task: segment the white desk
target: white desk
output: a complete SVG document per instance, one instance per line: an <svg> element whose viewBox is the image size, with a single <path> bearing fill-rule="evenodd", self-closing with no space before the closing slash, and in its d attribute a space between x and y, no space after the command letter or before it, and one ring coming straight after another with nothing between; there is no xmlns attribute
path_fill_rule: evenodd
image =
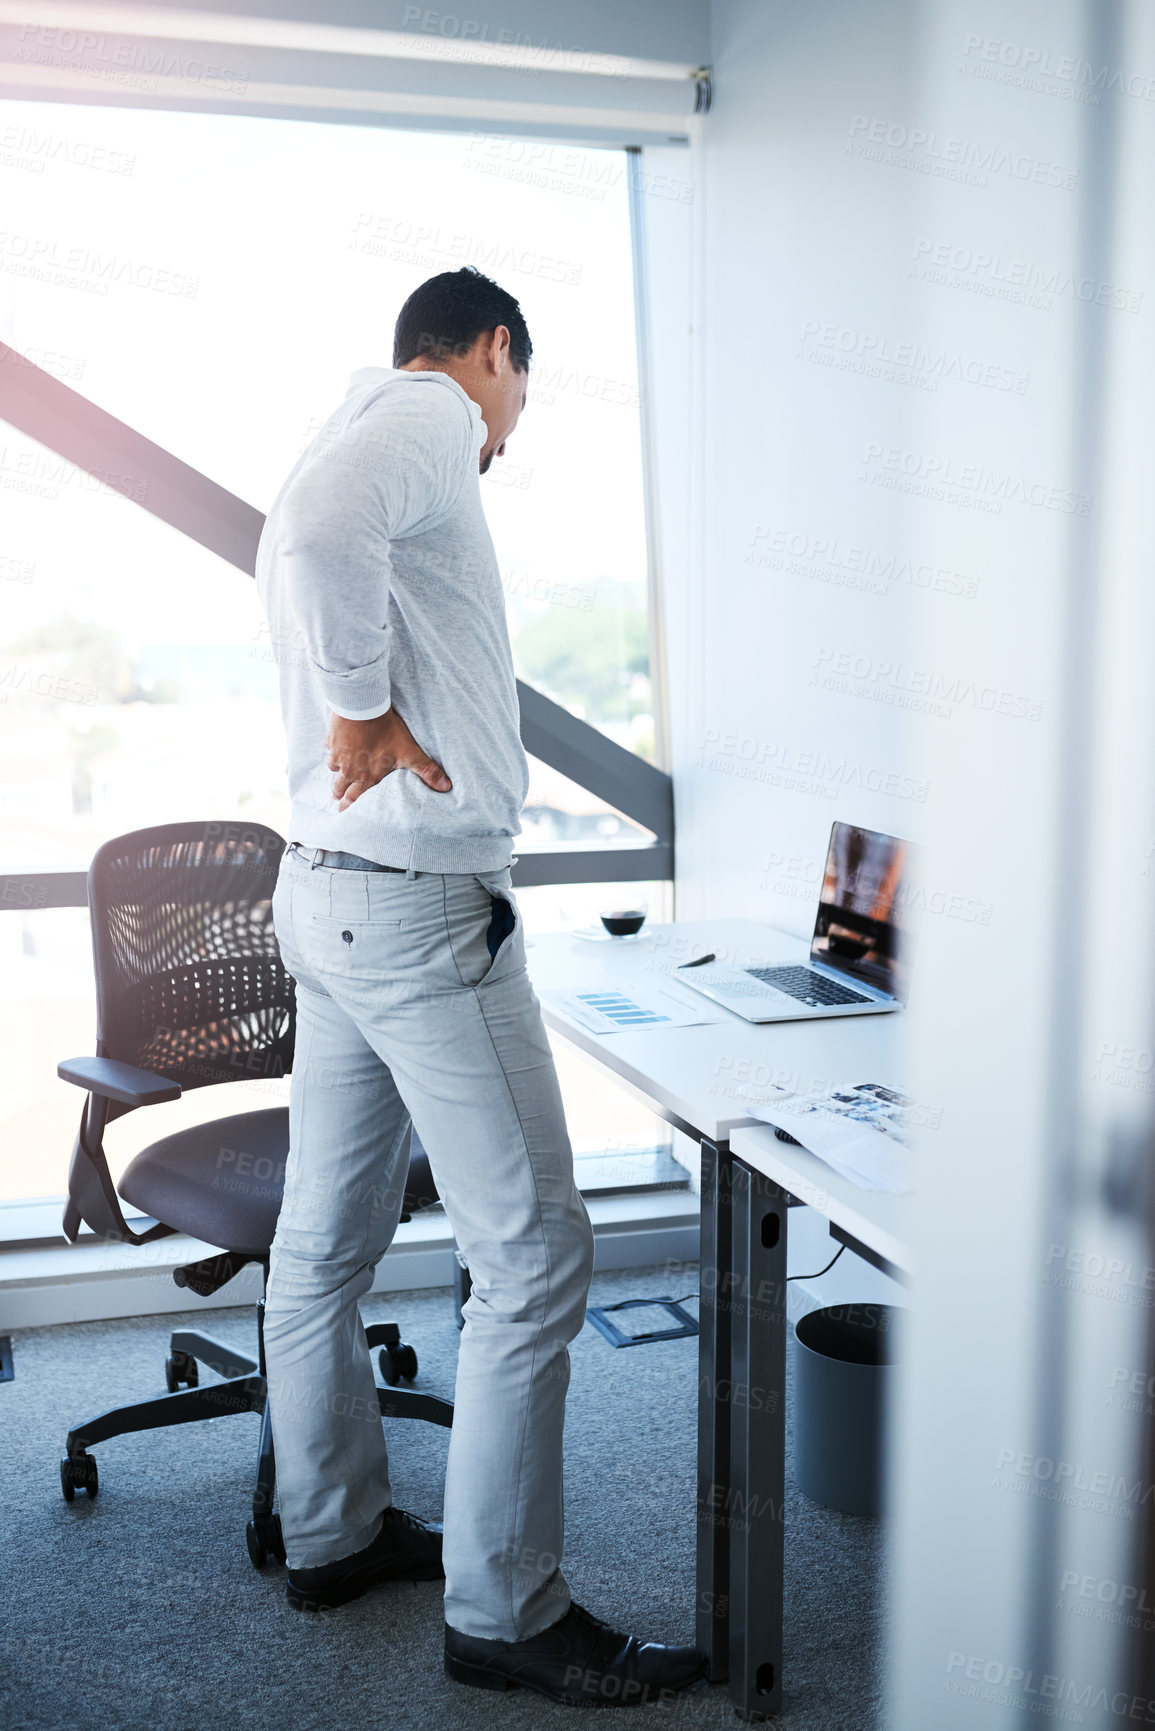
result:
<svg viewBox="0 0 1155 1731"><path fill-rule="evenodd" d="M803 1148L782 1143L768 1125L735 1129L730 1138L731 1154L800 1201L816 1209L856 1247L867 1249L894 1274L908 1278L912 1272L909 1242L910 1197L861 1189Z"/></svg>
<svg viewBox="0 0 1155 1731"><path fill-rule="evenodd" d="M726 1138L737 1125L753 1123L741 1092L745 1086L808 1089L826 1081L895 1080L895 1018L887 1016L852 1017L756 1025L692 993L686 995L720 1020L688 1028L642 1029L600 1036L569 1022L543 1001L546 1023L577 1049L614 1074L653 1111L696 1137ZM677 980L677 963L713 951L721 960L743 966L796 961L807 957L806 943L753 921L723 919L680 922L646 929L650 935L633 943L592 942L561 933L530 938L527 967L537 992L575 987L586 990Z"/></svg>
<svg viewBox="0 0 1155 1731"><path fill-rule="evenodd" d="M796 1197L826 1215L835 1234L899 1276L910 1271L906 1235L907 1199L858 1189L805 1150L779 1141L770 1128L749 1117L746 1089L806 1089L833 1081L900 1081L898 1016L850 1017L755 1025L702 999L717 1020L695 1026L628 1030L600 1036L574 1023L543 1000L546 1023L576 1049L607 1070L657 1114L701 1143L702 1162L699 1365L697 1632L713 1680L729 1679L732 1700L742 1718L759 1719L779 1711L782 1703L783 1559L785 1477L786 1252L789 1200ZM601 944L558 933L530 940L527 966L537 991L623 989L677 977L677 964L707 951L739 965L797 961L807 945L772 928L740 920L702 920L655 927L639 942Z"/></svg>

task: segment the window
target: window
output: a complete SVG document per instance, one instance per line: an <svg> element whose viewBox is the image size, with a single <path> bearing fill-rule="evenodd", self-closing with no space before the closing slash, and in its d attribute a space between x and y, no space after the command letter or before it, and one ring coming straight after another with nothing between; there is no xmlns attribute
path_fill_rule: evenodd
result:
<svg viewBox="0 0 1155 1731"><path fill-rule="evenodd" d="M11 103L9 132L23 145L0 171L7 227L0 239L0 336L92 400L264 511L295 459L343 395L352 370L391 361L393 319L407 293L429 275L470 262L492 274L520 298L536 346L528 409L506 455L485 478L484 497L505 579L519 673L644 755L652 753L638 393L625 152L586 149L552 152L548 175L528 170L529 147L521 141L203 114ZM150 645L190 666L207 646L187 637ZM16 494L8 534L26 559L29 535ZM50 614L53 574L36 586ZM103 585L96 606L116 608L115 592Z"/></svg>
<svg viewBox="0 0 1155 1731"><path fill-rule="evenodd" d="M643 757L653 752L637 372L625 153L605 150L553 151L547 177L527 170L528 147L518 141L198 114L8 103L9 136L18 140L0 170L7 226L0 240L0 336L32 361L262 510L361 365L390 363L393 317L410 289L436 271L474 262L520 297L536 348L528 407L507 454L483 481L520 676ZM0 870L81 869L102 839L143 825L206 816L288 825L274 668L252 580L86 474L0 423L4 533L0 548ZM86 912L66 909L3 914L0 943L13 968L0 1114L11 1165L0 1173L0 1198L61 1192L81 1095L54 1077L58 1058L92 1048L93 1010ZM641 829L535 760L522 847L615 844L645 838ZM575 1144L590 1148L612 1116L639 1146L663 1140L662 1128L583 1068L573 1100ZM121 1165L142 1142L196 1116L259 1105L241 1084L118 1122L108 1140ZM621 895L609 885L526 892L528 926L586 923ZM635 886L625 892L661 918L665 886Z"/></svg>

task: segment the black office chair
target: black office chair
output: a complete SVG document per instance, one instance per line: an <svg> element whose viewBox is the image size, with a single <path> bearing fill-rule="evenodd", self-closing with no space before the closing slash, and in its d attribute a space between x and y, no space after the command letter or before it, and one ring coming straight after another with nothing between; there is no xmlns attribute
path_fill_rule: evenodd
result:
<svg viewBox="0 0 1155 1731"><path fill-rule="evenodd" d="M295 1024L293 983L282 965L272 923L271 898L285 844L279 835L255 826L207 822L147 828L110 841L97 850L87 876L97 997L97 1055L62 1062L57 1073L89 1091L72 1157L64 1235L75 1242L83 1221L100 1238L142 1245L177 1231L221 1248L220 1254L174 1269L175 1284L207 1298L250 1263L261 1265L263 1293L288 1154L289 1110L283 1105L213 1120L166 1136L135 1155L115 1188L101 1146L106 1124L132 1109L178 1098L183 1091L216 1083L279 1079L292 1068ZM262 1296L257 1305L257 1357L251 1358L197 1330L174 1330L165 1369L168 1395L103 1414L69 1431L60 1473L64 1498L71 1503L78 1488L96 1497L99 1473L89 1447L113 1437L242 1411L262 1415L257 1475L246 1539L254 1567L286 1556L275 1507L275 1461L266 1395ZM378 1390L382 1414L452 1424L452 1404L394 1385L417 1376L417 1355L392 1322L366 1329L387 1386ZM417 1144L411 1151L404 1210L438 1200L426 1158ZM200 1388L199 1361L225 1380ZM131 1226L122 1213L121 1197L146 1217Z"/></svg>

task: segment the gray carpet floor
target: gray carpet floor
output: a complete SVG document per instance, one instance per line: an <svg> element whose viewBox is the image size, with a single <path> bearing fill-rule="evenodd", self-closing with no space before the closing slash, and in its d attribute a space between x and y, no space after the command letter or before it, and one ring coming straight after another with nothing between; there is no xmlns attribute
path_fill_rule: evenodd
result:
<svg viewBox="0 0 1155 1731"><path fill-rule="evenodd" d="M100 1496L63 1503L57 1462L67 1429L102 1409L162 1392L168 1329L196 1325L245 1349L256 1333L251 1310L200 1311L182 1316L55 1327L18 1333L14 1341L16 1381L0 1386L0 1489L4 1538L0 1582L0 1725L13 1731L128 1728L132 1731L327 1731L459 1727L530 1731L572 1724L572 1711L523 1693L493 1694L452 1685L443 1675L440 1586L432 1583L383 1589L321 1620L288 1609L282 1568L253 1571L243 1542L259 1426L255 1417L237 1416L99 1445ZM685 1643L693 1639L696 1341L688 1339L614 1351L588 1322L575 1344L567 1426L567 1575L576 1599L601 1617L645 1638ZM781 1731L872 1731L881 1724L879 1655L885 1584L881 1523L822 1510L790 1488L787 1503L785 1692ZM420 1354L419 1387L451 1397L458 1338L448 1291L370 1299L365 1321L395 1318ZM447 1433L420 1423L389 1427L396 1503L428 1517L440 1514ZM727 1728L736 1722L724 1688L701 1683L670 1706L654 1706L613 1720ZM590 1302L693 1290L694 1268L599 1274Z"/></svg>

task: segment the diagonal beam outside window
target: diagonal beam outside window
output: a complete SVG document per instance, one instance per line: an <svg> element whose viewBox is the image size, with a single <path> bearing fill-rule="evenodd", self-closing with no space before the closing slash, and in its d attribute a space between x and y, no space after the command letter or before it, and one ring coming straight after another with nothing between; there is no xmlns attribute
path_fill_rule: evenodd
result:
<svg viewBox="0 0 1155 1731"><path fill-rule="evenodd" d="M261 512L0 341L0 418L252 577L264 517ZM672 879L674 825L672 779L519 679L518 686L522 741L528 752L653 833L654 843L616 848L543 850L521 855L513 871L516 885ZM0 909L86 905L84 873L0 874Z"/></svg>
<svg viewBox="0 0 1155 1731"><path fill-rule="evenodd" d="M255 573L256 549L264 519L262 513L33 363L7 345L0 342L0 418L251 576Z"/></svg>

